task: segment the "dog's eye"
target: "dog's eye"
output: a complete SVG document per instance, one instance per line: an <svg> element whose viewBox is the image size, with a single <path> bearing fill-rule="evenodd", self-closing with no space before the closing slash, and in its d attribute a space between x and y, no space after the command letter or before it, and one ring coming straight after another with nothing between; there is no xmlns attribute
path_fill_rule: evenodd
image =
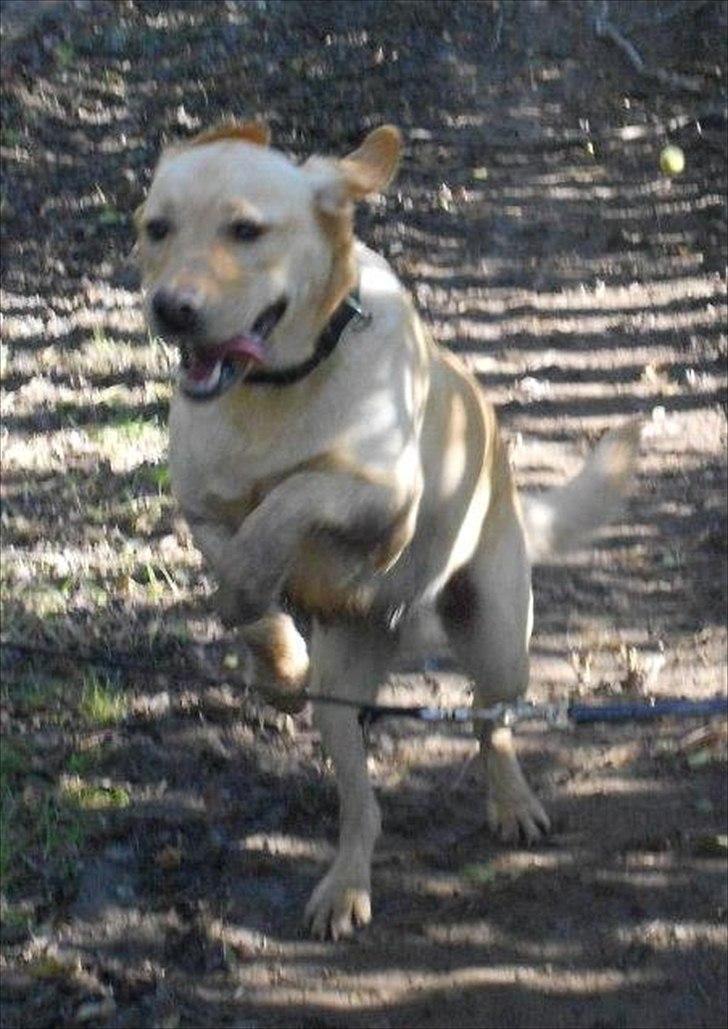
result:
<svg viewBox="0 0 728 1029"><path fill-rule="evenodd" d="M265 230L263 226L256 222L246 219L237 219L230 224L228 231L231 238L237 242L251 242L259 238Z"/></svg>
<svg viewBox="0 0 728 1029"><path fill-rule="evenodd" d="M160 241L166 237L170 231L170 224L165 218L154 218L147 222L145 228L148 238L153 241Z"/></svg>

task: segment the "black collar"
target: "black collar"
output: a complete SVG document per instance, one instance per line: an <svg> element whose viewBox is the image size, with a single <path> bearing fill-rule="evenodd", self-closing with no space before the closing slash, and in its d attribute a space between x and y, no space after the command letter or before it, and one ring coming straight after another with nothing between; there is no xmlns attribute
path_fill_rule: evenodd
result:
<svg viewBox="0 0 728 1029"><path fill-rule="evenodd" d="M298 363L279 368L254 370L244 378L245 385L258 385L285 386L298 382L304 378L329 356L335 349L345 328L355 316L365 320L369 318L362 309L357 288L337 308L319 336L313 353L306 359Z"/></svg>

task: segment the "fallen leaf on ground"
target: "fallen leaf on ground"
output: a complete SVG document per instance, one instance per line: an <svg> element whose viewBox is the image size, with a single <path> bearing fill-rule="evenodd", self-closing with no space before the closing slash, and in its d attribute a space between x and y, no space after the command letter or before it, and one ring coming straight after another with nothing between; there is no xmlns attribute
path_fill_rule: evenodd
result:
<svg viewBox="0 0 728 1029"><path fill-rule="evenodd" d="M180 848L175 846L170 845L165 847L155 855L154 862L161 868L166 871L174 870L180 867L182 862L182 852Z"/></svg>

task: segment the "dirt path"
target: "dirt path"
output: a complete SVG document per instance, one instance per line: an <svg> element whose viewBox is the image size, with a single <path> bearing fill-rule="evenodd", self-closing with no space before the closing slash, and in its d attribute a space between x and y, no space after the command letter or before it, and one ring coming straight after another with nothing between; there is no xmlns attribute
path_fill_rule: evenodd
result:
<svg viewBox="0 0 728 1029"><path fill-rule="evenodd" d="M135 652L162 671L96 670L2 653L4 1026L545 1027L719 1026L726 1016L725 733L720 722L698 739L687 724L519 734L527 771L554 817L553 837L535 850L499 846L488 837L469 737L392 722L372 732L371 760L386 829L374 863L374 924L350 943L317 943L299 936L297 919L335 840L335 791L310 723L275 717L231 685L206 685L198 669L219 671L220 631L207 606L210 585L171 501L164 459L169 376L165 358L143 332L130 253L132 219L161 141L231 113L264 116L283 149L341 153L382 120L401 125L409 142L403 172L388 196L360 212L360 235L388 256L412 290L437 339L466 356L500 410L525 490L561 482L604 429L631 413L655 411L631 508L587 550L536 572L533 696L711 695L726 689L726 299L725 6L719 3L609 3L609 17L638 45L648 63L695 79L692 93L636 75L617 48L595 37L593 3L88 3L51 13L6 47L3 63L3 634L26 642ZM384 693L398 701L464 702L468 684L442 658L436 672L397 672ZM680 178L663 177L657 163L670 121L688 164Z"/></svg>

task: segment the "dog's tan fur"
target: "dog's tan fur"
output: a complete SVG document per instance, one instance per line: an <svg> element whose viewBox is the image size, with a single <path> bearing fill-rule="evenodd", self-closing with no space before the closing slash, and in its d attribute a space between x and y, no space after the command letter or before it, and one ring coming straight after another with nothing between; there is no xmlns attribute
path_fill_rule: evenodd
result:
<svg viewBox="0 0 728 1029"><path fill-rule="evenodd" d="M348 326L335 353L300 382L283 388L237 384L213 401L198 402L176 392L170 418L170 461L174 488L201 550L219 580L219 610L247 639L261 688L295 706L301 688L370 702L394 654L396 616L435 601L455 651L475 683L475 702L481 706L521 696L527 686L532 604L529 555L595 526L609 504L621 495L634 461L639 429L632 424L609 436L580 477L530 512L521 507L493 410L459 360L430 341L405 291L385 261L353 239L353 202L384 188L396 170L401 148L399 132L388 125L372 132L357 151L340 161L316 158L299 167L267 146L267 130L253 124L220 127L164 154L138 219L146 297L160 288L193 290L205 313L205 342L213 344L249 329L259 312L284 292L290 305L268 342L272 366L285 366L306 359L332 313L357 281L369 321ZM315 704L315 717L336 770L342 804L338 857L308 903L307 918L314 934L339 936L370 917L370 859L380 823L355 710ZM508 729L480 727L488 821L504 838L534 838L549 827L547 816L522 777ZM266 233L254 243L233 243L223 233L229 218L242 214L266 225ZM315 619L309 654L291 619L278 607L284 591ZM145 238L144 225L163 215L173 226L168 239L155 243ZM540 539L528 539L528 525L537 527Z"/></svg>

